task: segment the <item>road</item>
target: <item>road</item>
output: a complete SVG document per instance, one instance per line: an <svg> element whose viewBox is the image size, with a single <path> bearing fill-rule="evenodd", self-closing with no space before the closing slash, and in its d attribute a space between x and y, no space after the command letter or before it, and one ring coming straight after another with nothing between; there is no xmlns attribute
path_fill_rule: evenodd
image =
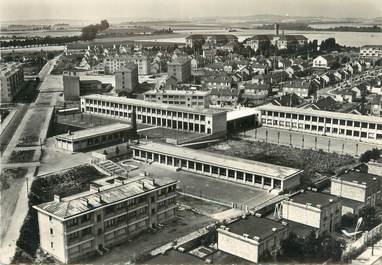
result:
<svg viewBox="0 0 382 265"><path fill-rule="evenodd" d="M59 97L60 92L52 92L62 88L62 83L58 82L61 77L51 76L50 72L58 58L51 60L44 66L39 75L41 81L43 81L40 87L40 91L34 103L30 104L27 108L25 114L15 126L16 128L13 134L8 133L9 138L9 142L2 155L2 161L3 167L13 166L8 164L10 156L14 150L24 150L16 145L22 140L23 136L31 131L38 133L40 139L45 140L47 133L51 116L55 105ZM16 242L19 236L19 232L28 210L28 198L27 200L28 189L33 181L33 175L38 163L21 163L16 166L27 168L28 172L22 180L20 189L12 193L7 193L7 197L0 199L7 201L7 208L2 210L0 217L1 227L0 264L9 264L14 255L16 248ZM42 122L33 122L37 115L43 116ZM36 156L38 156L41 147L38 145L34 145ZM26 147L25 150L30 150L32 147Z"/></svg>
<svg viewBox="0 0 382 265"><path fill-rule="evenodd" d="M358 156L366 151L377 147L377 145L373 143L362 142L358 141L344 140L344 139L320 135L309 134L287 130L273 128L261 127L240 134L240 136L248 140L266 142L283 145L292 146L298 148L319 150L341 154L347 154L353 156ZM382 148L382 146L378 147Z"/></svg>

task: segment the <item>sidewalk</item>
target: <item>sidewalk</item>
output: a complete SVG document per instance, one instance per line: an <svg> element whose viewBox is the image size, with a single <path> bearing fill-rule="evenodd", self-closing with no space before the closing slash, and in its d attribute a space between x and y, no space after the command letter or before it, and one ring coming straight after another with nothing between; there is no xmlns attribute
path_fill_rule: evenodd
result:
<svg viewBox="0 0 382 265"><path fill-rule="evenodd" d="M369 265L376 264L382 257L382 240L379 240L374 246L374 252L372 256L372 247L368 247L362 254L352 261L352 264L359 265Z"/></svg>

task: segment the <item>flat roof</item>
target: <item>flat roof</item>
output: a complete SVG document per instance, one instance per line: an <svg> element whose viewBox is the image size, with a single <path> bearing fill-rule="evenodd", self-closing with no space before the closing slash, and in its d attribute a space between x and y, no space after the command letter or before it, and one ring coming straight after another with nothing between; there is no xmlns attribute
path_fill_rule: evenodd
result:
<svg viewBox="0 0 382 265"><path fill-rule="evenodd" d="M259 113L259 111L253 108L239 108L241 109L237 109L227 112L227 121L230 121L238 119L255 115Z"/></svg>
<svg viewBox="0 0 382 265"><path fill-rule="evenodd" d="M271 104L267 104L260 106L256 107L256 109L263 110L281 112L287 112L291 113L307 115L324 117L341 119L348 120L358 121L360 122L377 123L382 124L382 117L362 115L353 114L347 113L343 113L327 111L317 110L312 109L296 108L292 107L278 106Z"/></svg>
<svg viewBox="0 0 382 265"><path fill-rule="evenodd" d="M250 215L243 219L239 219L226 226L230 229L228 231L239 235L248 234L249 238L253 239L253 237L259 237L260 239L264 239L270 236L274 233L273 229L276 228L278 231L287 227L278 222L270 219L253 216Z"/></svg>
<svg viewBox="0 0 382 265"><path fill-rule="evenodd" d="M290 196L290 201L294 202L295 203L306 205L308 203L310 203L313 207L317 207L318 205L323 206L329 205L333 202L337 202L339 199L338 197L330 194L327 194L319 192L308 191L304 191L300 193L291 197Z"/></svg>
<svg viewBox="0 0 382 265"><path fill-rule="evenodd" d="M148 151L171 155L182 159L186 159L223 167L227 167L233 169L246 172L251 172L257 175L280 179L286 179L302 172L302 170L298 169L271 164L230 156L205 151L165 144L150 142L141 142L140 144L130 146L133 148L137 148Z"/></svg>
<svg viewBox="0 0 382 265"><path fill-rule="evenodd" d="M210 94L210 91L206 91L190 90L150 90L144 93L145 94L156 95L156 94L175 95L187 95L202 96L206 96Z"/></svg>
<svg viewBox="0 0 382 265"><path fill-rule="evenodd" d="M155 179L154 182L152 178L144 177L135 177L137 178L127 179L126 182L114 183L109 186L103 186L103 190L99 191L94 189L63 198L59 201L52 201L35 206L34 207L38 210L54 216L60 219L63 219L75 216L106 205L113 203L151 191L167 185L178 183L176 181L165 178Z"/></svg>
<svg viewBox="0 0 382 265"><path fill-rule="evenodd" d="M93 137L120 131L125 130L131 129L132 127L133 126L121 123L112 123L114 124L103 125L105 126L100 126L82 130L71 132L71 134L66 133L55 136L55 137L63 140L74 141L79 140L86 139L90 137Z"/></svg>
<svg viewBox="0 0 382 265"><path fill-rule="evenodd" d="M359 171L359 172L355 170L351 170L338 176L333 179L335 179L344 180L342 181L351 182L357 182L358 184L362 184L362 182L366 183L367 185L371 185L375 183L379 180L380 176L374 174L366 173Z"/></svg>
<svg viewBox="0 0 382 265"><path fill-rule="evenodd" d="M207 109L183 107L165 104L148 101L136 99L106 95L96 94L91 95L81 96L81 98L88 99L96 100L105 101L116 103L125 104L135 105L150 108L155 108L168 110L173 111L177 111L194 113L210 115L223 113L227 112L223 110L211 109Z"/></svg>

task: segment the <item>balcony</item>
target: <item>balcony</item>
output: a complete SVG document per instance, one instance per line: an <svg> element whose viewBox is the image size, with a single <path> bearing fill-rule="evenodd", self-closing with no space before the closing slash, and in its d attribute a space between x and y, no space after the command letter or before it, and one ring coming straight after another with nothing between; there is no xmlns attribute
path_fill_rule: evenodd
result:
<svg viewBox="0 0 382 265"><path fill-rule="evenodd" d="M95 237L91 234L86 234L88 235L81 236L77 238L73 239L67 239L67 248L71 247L72 246L94 238Z"/></svg>
<svg viewBox="0 0 382 265"><path fill-rule="evenodd" d="M65 226L65 233L67 234L73 232L77 230L80 230L88 226L94 225L93 224L91 220L88 220L88 221L77 224L69 227L67 226Z"/></svg>

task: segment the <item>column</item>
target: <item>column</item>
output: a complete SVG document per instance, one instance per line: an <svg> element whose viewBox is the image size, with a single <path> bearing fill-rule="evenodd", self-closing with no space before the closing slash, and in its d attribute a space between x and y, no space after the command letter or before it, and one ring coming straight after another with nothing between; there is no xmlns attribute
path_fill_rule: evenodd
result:
<svg viewBox="0 0 382 265"><path fill-rule="evenodd" d="M274 180L275 179L271 178L271 188L274 189Z"/></svg>

